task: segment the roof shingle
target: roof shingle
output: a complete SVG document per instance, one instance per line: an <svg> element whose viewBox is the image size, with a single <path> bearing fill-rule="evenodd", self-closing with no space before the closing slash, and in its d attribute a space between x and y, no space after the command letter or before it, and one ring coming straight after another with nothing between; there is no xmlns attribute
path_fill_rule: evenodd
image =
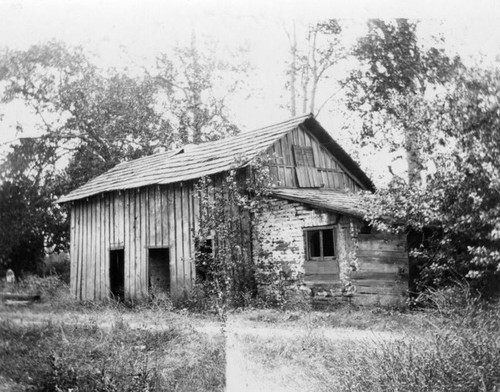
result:
<svg viewBox="0 0 500 392"><path fill-rule="evenodd" d="M366 212L362 207L362 200L360 195L328 189L302 188L298 189L284 188L277 188L272 191L273 196L287 200L303 203L315 207L328 210L334 212L363 218Z"/></svg>
<svg viewBox="0 0 500 392"><path fill-rule="evenodd" d="M315 119L312 115L303 115L283 122L216 141L190 146L121 163L110 170L60 198L57 202L62 203L85 198L101 193L142 187L152 185L159 185L191 180L205 176L223 172L235 167L238 161L238 167L244 167L254 158L265 151L276 141L297 127L302 124L317 136L318 138L363 185L367 189L373 189L372 182L353 160L349 156L328 134Z"/></svg>

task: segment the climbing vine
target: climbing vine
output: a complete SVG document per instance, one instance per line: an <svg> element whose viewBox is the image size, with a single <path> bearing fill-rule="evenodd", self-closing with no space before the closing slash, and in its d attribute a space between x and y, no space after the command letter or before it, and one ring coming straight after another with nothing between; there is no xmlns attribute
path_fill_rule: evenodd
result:
<svg viewBox="0 0 500 392"><path fill-rule="evenodd" d="M273 183L267 163L270 157L257 157L248 165L242 168L239 159L235 163L234 168L221 175L202 177L195 186L200 204L200 222L198 230L194 233L195 251L195 262L197 277L197 286L204 297L220 316L224 316L228 307L243 306L256 294L255 267L252 257L252 224L255 216L266 208Z"/></svg>

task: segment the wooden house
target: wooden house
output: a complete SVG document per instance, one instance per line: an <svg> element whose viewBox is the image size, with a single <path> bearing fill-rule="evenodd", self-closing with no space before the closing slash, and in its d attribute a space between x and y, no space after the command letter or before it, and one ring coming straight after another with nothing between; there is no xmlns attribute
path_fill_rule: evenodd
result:
<svg viewBox="0 0 500 392"><path fill-rule="evenodd" d="M269 209L258 216L251 230L254 244L247 250L254 259L262 256L285 263L303 275L305 284L314 288L321 295L340 295L347 282L353 282L356 297L364 301L397 302L407 290L408 257L404 238L367 233L356 191L374 189L372 182L354 161L313 117L308 115L218 141L183 148L122 163L60 199L59 203L71 203L71 291L79 299L95 300L107 298L112 294L131 299L147 296L149 287L153 284L174 295L190 290L195 279L195 269L192 262L194 250L193 234L199 225L200 209L194 186L201 177L219 175L233 168L237 159L239 169L245 169L255 157L264 154L271 155L270 170L277 183Z"/></svg>

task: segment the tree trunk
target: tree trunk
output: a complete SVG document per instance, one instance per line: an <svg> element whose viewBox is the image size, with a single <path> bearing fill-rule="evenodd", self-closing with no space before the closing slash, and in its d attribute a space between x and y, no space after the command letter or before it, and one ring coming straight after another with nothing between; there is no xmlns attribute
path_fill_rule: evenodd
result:
<svg viewBox="0 0 500 392"><path fill-rule="evenodd" d="M290 46L292 58L290 69L290 111L292 117L296 116L296 90L295 88L296 84L297 62L297 52L296 29L295 22L294 20L293 25L292 37L291 35L290 40Z"/></svg>
<svg viewBox="0 0 500 392"><path fill-rule="evenodd" d="M310 98L309 112L314 114L315 100L317 87L319 80L318 72L318 68L316 56L316 41L318 30L316 26L313 33L312 45L311 48L311 53L312 71L311 69L312 77L312 84Z"/></svg>

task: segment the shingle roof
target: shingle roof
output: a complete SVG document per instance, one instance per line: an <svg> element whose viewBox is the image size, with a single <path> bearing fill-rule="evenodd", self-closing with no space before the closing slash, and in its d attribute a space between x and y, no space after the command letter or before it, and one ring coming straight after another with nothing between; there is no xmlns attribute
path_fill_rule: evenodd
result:
<svg viewBox="0 0 500 392"><path fill-rule="evenodd" d="M342 148L337 144L311 115L303 115L283 122L216 141L190 146L167 152L153 155L119 164L107 172L91 180L87 183L59 199L59 203L85 198L101 193L117 190L131 189L151 185L159 185L191 180L205 176L226 171L234 167L238 158L238 167L244 167L254 158L272 145L277 140L301 124L314 133L348 170L368 189L373 189L372 182Z"/></svg>
<svg viewBox="0 0 500 392"><path fill-rule="evenodd" d="M366 211L362 208L361 197L360 195L344 192L327 189L305 188L296 189L284 188L277 188L272 191L273 195L279 198L302 203L315 207L343 214L359 217L364 217Z"/></svg>

